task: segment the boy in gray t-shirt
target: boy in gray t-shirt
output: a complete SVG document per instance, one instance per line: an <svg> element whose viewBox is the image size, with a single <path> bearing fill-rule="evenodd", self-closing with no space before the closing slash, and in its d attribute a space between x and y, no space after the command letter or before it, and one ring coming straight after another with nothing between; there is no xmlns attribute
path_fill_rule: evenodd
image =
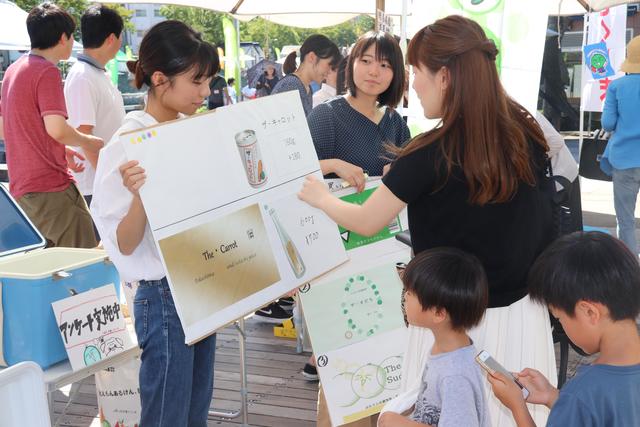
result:
<svg viewBox="0 0 640 427"><path fill-rule="evenodd" d="M474 359L477 352L466 331L480 322L486 309L488 301L488 288L486 275L480 261L475 257L455 248L436 248L421 252L408 265L403 275L406 317L409 323L416 326L428 328L433 332L435 340L422 376L422 386L412 413L407 416L392 412L382 412L378 422L378 427L396 427L422 425L445 427L490 427L490 422L486 399L484 394L480 369Z"/></svg>
<svg viewBox="0 0 640 427"><path fill-rule="evenodd" d="M447 426L490 426L486 399L484 395L481 372L474 358L477 353L473 343L464 347L448 352L435 355L430 355L423 373L421 389L413 412L410 417L413 420L424 424L442 427Z"/></svg>

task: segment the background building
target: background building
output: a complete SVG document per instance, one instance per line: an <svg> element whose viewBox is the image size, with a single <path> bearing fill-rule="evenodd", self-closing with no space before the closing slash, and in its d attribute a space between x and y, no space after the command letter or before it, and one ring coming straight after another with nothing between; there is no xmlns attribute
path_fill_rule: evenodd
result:
<svg viewBox="0 0 640 427"><path fill-rule="evenodd" d="M124 6L133 12L130 22L134 25L135 29L132 31L126 30L123 44L127 44L131 46L133 54L137 55L141 41L147 30L156 24L167 19L161 15L160 10L164 5L160 4L126 4L125 2Z"/></svg>

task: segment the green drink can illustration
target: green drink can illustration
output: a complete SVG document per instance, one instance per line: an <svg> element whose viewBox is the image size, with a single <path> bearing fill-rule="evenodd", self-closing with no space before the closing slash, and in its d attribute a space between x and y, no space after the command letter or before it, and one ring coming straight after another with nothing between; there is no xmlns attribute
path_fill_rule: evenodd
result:
<svg viewBox="0 0 640 427"><path fill-rule="evenodd" d="M254 187L260 186L266 182L267 178L261 153L255 133L253 130L245 130L236 134L235 138L246 173L249 184Z"/></svg>

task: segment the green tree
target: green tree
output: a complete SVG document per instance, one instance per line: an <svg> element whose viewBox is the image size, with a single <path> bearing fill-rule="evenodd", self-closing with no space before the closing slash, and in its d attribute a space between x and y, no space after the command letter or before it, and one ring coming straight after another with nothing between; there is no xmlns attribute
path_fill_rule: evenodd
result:
<svg viewBox="0 0 640 427"><path fill-rule="evenodd" d="M259 42L266 52L267 47L280 49L285 45L301 45L307 37L316 33L323 34L332 40L339 46L348 46L355 42L359 36L374 28L374 19L368 16L363 15L335 26L316 29L309 29L285 26L270 22L259 17L247 22L240 23L241 40Z"/></svg>
<svg viewBox="0 0 640 427"><path fill-rule="evenodd" d="M55 4L64 9L73 16L77 26L74 36L75 40L80 40L80 20L83 13L88 7L90 3L86 0L56 0ZM133 12L128 10L120 4L108 4L107 6L114 8L122 17L125 23L125 29L133 29L133 25L130 21ZM16 4L25 11L29 11L34 7L42 3L42 0L16 0Z"/></svg>
<svg viewBox="0 0 640 427"><path fill-rule="evenodd" d="M171 6L163 6L159 12L168 19L180 20L202 34L203 39L217 46L224 45L224 36L222 26L222 18L225 14L208 10L191 7Z"/></svg>

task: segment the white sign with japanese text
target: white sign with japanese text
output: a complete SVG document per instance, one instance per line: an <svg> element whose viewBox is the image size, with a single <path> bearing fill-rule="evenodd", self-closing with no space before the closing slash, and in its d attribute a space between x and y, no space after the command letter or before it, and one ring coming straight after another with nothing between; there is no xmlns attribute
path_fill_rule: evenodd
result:
<svg viewBox="0 0 640 427"><path fill-rule="evenodd" d="M124 317L121 311L114 284L109 284L52 303L55 317L73 370L76 371L133 347L133 343L126 328Z"/></svg>
<svg viewBox="0 0 640 427"><path fill-rule="evenodd" d="M306 283L347 260L336 224L320 211L299 200L297 196L307 175L323 179L298 92L293 91L221 108L215 111L125 134L120 138L129 159L137 159L146 171L147 179L140 192L149 223L164 263L173 298L184 330L187 343L191 344L209 335L225 325L263 306L299 285Z"/></svg>

